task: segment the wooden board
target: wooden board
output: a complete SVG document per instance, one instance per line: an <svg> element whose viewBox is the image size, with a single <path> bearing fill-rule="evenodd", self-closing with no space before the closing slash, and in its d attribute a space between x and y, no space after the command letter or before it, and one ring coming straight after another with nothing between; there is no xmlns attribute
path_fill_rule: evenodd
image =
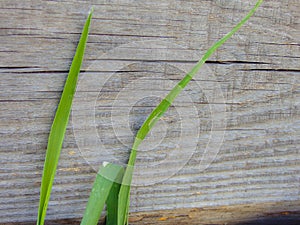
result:
<svg viewBox="0 0 300 225"><path fill-rule="evenodd" d="M181 224L179 225L191 224L200 225L198 224L213 225L283 225L281 224L290 225L298 225L300 221L299 201L294 201L292 202L279 202L256 204L237 205L216 207L190 208L144 212L131 213L130 216L129 223L135 225L139 225L143 224L147 225L152 224L162 224L166 225ZM71 225L80 224L80 218L75 218L71 219L46 221L48 225L59 225L66 224ZM2 225L34 225L34 222L23 222L21 223L5 223ZM105 224L105 218L101 217L99 224ZM292 209L288 211L285 209Z"/></svg>
<svg viewBox="0 0 300 225"><path fill-rule="evenodd" d="M0 5L0 77L0 164L0 223L33 222L37 214L40 181L49 131L80 33L90 7L94 6L94 16L78 89L60 160L47 216L48 220L78 218L82 216L97 167L104 161L126 163L135 132L159 100L196 62L210 45L227 33L245 14L254 5L255 1L228 0L208 1L191 0L117 1L71 1L1 0ZM147 212L176 209L230 206L244 204L282 203L282 211L291 211L300 198L300 156L299 151L300 135L299 74L300 70L299 29L300 8L297 0L278 1L266 1L249 22L213 56L163 118L142 147L139 153L131 199L131 212ZM257 207L257 212L272 211L269 207Z"/></svg>

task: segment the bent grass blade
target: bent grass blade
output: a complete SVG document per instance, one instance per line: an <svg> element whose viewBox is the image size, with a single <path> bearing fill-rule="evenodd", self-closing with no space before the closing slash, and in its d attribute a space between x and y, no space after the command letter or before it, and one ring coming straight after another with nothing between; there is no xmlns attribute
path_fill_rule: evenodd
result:
<svg viewBox="0 0 300 225"><path fill-rule="evenodd" d="M42 179L40 193L40 198L37 221L37 225L43 225L46 215L47 208L50 197L53 182L55 175L58 162L66 129L68 122L73 98L75 91L78 78L83 58L89 30L92 14L92 9L89 14L83 29L77 49L70 68L69 72L59 104L56 112L49 136L47 149Z"/></svg>
<svg viewBox="0 0 300 225"><path fill-rule="evenodd" d="M250 18L261 4L264 0L259 0L256 4L250 11L231 31L218 41L211 47L207 51L204 55L192 69L186 75L169 93L152 112L143 124L139 130L137 134L132 148L127 167L125 172L120 190L118 202L118 225L123 225L128 223L128 213L130 193L130 186L132 178L133 169L135 162L138 147L152 128L160 118L167 110L177 96L185 87L198 72L201 67L212 54L226 41L235 33L239 30L242 25Z"/></svg>

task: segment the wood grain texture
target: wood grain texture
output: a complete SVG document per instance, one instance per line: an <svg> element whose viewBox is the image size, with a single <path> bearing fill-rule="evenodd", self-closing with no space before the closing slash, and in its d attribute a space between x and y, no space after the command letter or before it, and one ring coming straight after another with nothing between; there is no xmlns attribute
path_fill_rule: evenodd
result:
<svg viewBox="0 0 300 225"><path fill-rule="evenodd" d="M184 70L191 68L208 47L230 30L255 3L255 1L227 0L209 1L188 0L136 1L132 0L80 1L29 1L1 0L0 5L0 74L1 78L0 87L0 223L33 222L37 214L40 181L49 131L60 96L85 18L91 6L95 7L92 25L73 113L67 131L47 216L48 220L80 218L83 213L98 165L104 161L126 162L134 134L158 101L170 87L184 75ZM165 210L229 206L239 204L256 204L266 206L256 208L257 212L270 212L278 206L281 211L293 211L300 199L300 158L299 151L300 135L299 74L300 70L299 29L300 8L297 0L278 1L266 1L249 22L213 56L163 118L161 122L150 136L139 153L131 202L131 212L151 212L155 210ZM221 148L212 150L218 153L207 169L203 170L205 151L209 145ZM256 217L255 207L248 219ZM226 126L213 123L221 120Z"/></svg>
<svg viewBox="0 0 300 225"><path fill-rule="evenodd" d="M130 216L129 223L135 225L146 224L144 225L153 224L165 224L170 225L177 224L181 225L190 224L200 225L198 224L213 225L269 225L298 225L300 221L299 201L294 201L292 202L279 202L255 204L237 205L214 207L190 208L144 212L139 212L131 213ZM47 225L60 225L64 224L73 225L80 224L80 218L74 218L72 219L64 219L48 221ZM33 225L36 223L30 222L20 223L4 223L1 225ZM103 217L99 220L99 225L105 224L105 218ZM285 209L293 209L288 211Z"/></svg>

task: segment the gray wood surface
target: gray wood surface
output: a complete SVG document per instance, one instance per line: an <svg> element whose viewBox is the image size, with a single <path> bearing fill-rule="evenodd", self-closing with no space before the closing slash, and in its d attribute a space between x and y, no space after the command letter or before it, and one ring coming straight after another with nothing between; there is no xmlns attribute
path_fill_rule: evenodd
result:
<svg viewBox="0 0 300 225"><path fill-rule="evenodd" d="M82 216L97 168L104 161L126 163L135 132L160 99L195 63L210 45L227 33L245 14L254 5L255 1L228 0L206 1L191 0L117 1L72 1L0 0L0 135L0 223L34 221L37 214L40 181L49 131L80 33L90 7L94 5L94 15L71 118L66 134L47 216L48 220L78 218ZM300 132L299 77L300 73L299 29L300 8L298 0L276 1L266 1L250 21L230 40L218 50L162 119L141 148L138 157L131 200L131 212L146 212L186 208L219 207L241 204L262 204L270 202L290 202L291 204L282 203L281 210L294 211L297 207L300 194L300 157L299 152ZM258 208L257 212L272 211L273 204Z"/></svg>

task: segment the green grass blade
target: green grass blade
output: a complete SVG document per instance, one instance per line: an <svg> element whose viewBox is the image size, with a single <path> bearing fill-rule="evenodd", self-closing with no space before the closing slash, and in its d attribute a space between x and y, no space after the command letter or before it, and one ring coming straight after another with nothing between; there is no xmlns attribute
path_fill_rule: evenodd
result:
<svg viewBox="0 0 300 225"><path fill-rule="evenodd" d="M106 201L106 209L107 213L106 218L106 225L115 225L117 224L118 210L118 198L122 180L124 173L125 169L122 167L122 169L119 175L120 176L116 178L118 179L114 182L108 197Z"/></svg>
<svg viewBox="0 0 300 225"><path fill-rule="evenodd" d="M55 116L51 129L49 136L47 149L42 179L40 193L40 198L37 221L37 225L43 225L45 218L48 204L50 197L53 182L55 174L66 129L68 122L73 98L75 91L79 73L82 62L86 44L92 15L92 10L88 17L84 26L76 52L71 65L61 98Z"/></svg>
<svg viewBox="0 0 300 225"><path fill-rule="evenodd" d="M123 173L124 172L124 168L118 165L108 163L100 168L94 183L86 208L83 218L80 225L97 225L103 209L107 199L114 200L115 193L112 192L117 191L116 189L112 190L114 184L121 182ZM111 210L113 207L113 202L109 202L109 209ZM112 197L111 195L113 193Z"/></svg>
<svg viewBox="0 0 300 225"><path fill-rule="evenodd" d="M227 34L223 38L218 41L211 47L207 51L204 55L185 77L178 83L160 103L152 112L143 124L139 130L136 136L132 149L128 163L128 166L125 172L123 179L123 184L120 189L118 207L118 225L123 225L127 223L130 192L130 185L132 178L133 167L135 163L136 155L138 147L155 124L166 111L170 106L174 100L177 96L198 72L201 67L212 54L227 40L235 33L239 30L239 29L254 13L264 0L259 0L256 4L244 18Z"/></svg>

